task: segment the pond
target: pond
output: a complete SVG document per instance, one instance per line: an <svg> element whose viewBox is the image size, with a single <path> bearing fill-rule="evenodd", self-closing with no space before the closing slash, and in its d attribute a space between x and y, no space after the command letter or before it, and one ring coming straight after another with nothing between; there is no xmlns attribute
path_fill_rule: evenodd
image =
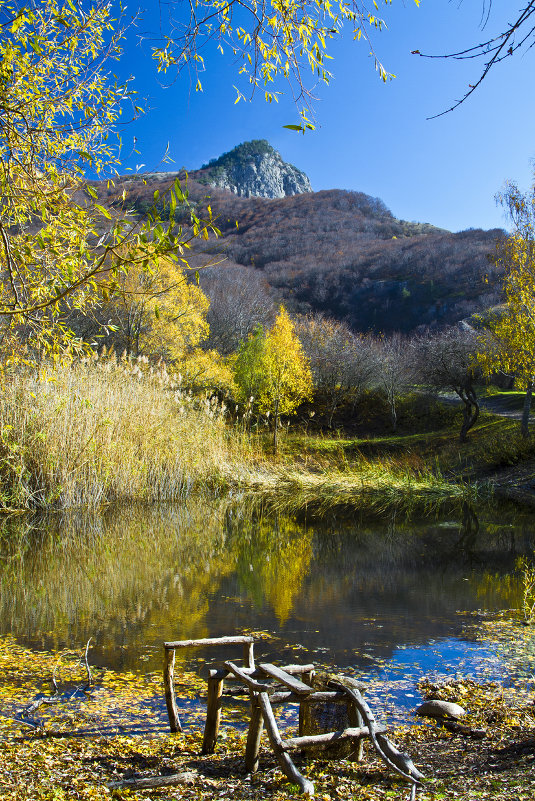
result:
<svg viewBox="0 0 535 801"><path fill-rule="evenodd" d="M479 609L482 613L521 606L521 588L514 570L519 555L532 554L535 543L535 516L507 507L473 509L466 507L413 519L393 512L380 518L343 510L318 519L310 511L294 515L270 512L244 500L232 502L201 498L182 506L120 507L98 515L62 514L36 519L4 520L0 545L0 634L11 633L22 643L37 649L82 649L92 637L91 662L121 671L145 672L162 668L162 641L258 631L271 634L256 647L265 662L313 662L356 675L389 679L392 704L412 708L418 699L414 681L423 674L442 675L463 671L476 675L484 662L486 674L501 675L498 658L466 634L467 615ZM190 650L179 654L183 668L194 668L205 658L216 662L233 654Z"/></svg>

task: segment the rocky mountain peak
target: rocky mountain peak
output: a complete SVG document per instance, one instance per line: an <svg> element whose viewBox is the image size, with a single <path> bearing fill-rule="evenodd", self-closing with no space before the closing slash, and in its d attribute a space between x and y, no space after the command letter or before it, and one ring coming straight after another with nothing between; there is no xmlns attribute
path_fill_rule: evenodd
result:
<svg viewBox="0 0 535 801"><path fill-rule="evenodd" d="M294 166L285 162L277 151L265 140L253 140L239 145L229 152L213 160L191 175L200 183L228 190L239 196L248 197L281 198L313 191L308 177Z"/></svg>

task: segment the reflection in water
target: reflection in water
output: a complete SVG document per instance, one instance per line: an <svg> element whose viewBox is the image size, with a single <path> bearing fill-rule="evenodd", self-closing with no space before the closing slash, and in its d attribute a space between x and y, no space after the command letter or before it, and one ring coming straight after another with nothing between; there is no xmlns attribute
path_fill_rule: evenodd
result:
<svg viewBox="0 0 535 801"><path fill-rule="evenodd" d="M484 513L465 507L458 516L412 521L404 516L368 519L335 512L321 520L261 512L258 508L203 498L184 506L132 507L109 510L101 515L63 515L35 521L4 521L0 542L0 629L39 647L82 647L89 637L95 638L94 661L121 669L160 668L162 643L165 639L192 638L262 629L274 633L278 638L262 645L261 654L273 659L291 659L312 657L343 666L366 667L372 658L389 658L398 647L415 646L458 634L462 625L457 610L508 608L519 604L519 587L511 574L517 554L533 552L532 517L513 517L513 512Z"/></svg>

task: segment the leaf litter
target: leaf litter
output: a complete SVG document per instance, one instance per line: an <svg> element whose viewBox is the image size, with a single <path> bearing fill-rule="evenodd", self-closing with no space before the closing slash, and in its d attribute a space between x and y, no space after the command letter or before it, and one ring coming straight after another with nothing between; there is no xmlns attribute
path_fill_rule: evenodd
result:
<svg viewBox="0 0 535 801"><path fill-rule="evenodd" d="M187 725L184 734L169 735L160 674L93 669L95 685L80 691L87 677L79 654L32 651L8 636L0 638L0 796L3 801L98 801L105 799L151 799L197 801L204 799L287 799L296 797L297 789L284 778L264 737L258 774L246 776L244 764L247 705L238 705L231 716L225 709L221 734L215 755L200 756L205 709L205 680L193 671L182 672L176 681L181 715ZM478 799L498 801L526 801L535 797L535 710L534 703L535 649L531 629L505 615L467 618L464 637L483 647L489 663L483 662L477 680L459 675L381 678L384 662L371 654L376 663L367 694L368 701L387 720L398 746L410 753L427 778L417 796L424 801L439 799ZM397 799L409 798L409 788L387 772L366 745L364 761L307 759L303 769L316 786L317 798L326 801ZM413 720L404 712L405 725L398 725L399 717L387 700L401 693L414 707L419 696L453 700L467 708L466 727L483 728L487 737L477 741L452 733L436 722ZM182 772L186 779L178 785L146 790L107 787L112 782L147 776L162 776ZM39 705L31 719L23 714L36 699L53 696L50 679L56 668L60 693L56 703ZM286 707L278 720L282 728L296 726L297 707Z"/></svg>

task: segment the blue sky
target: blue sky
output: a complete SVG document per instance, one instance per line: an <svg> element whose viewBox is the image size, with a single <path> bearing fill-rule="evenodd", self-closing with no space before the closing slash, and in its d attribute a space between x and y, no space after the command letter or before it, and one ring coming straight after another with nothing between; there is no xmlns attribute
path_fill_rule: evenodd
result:
<svg viewBox="0 0 535 801"><path fill-rule="evenodd" d="M473 227L491 228L507 226L502 210L496 206L494 196L508 178L527 188L531 180L531 160L535 155L535 108L532 75L535 49L500 64L466 103L448 115L431 120L426 118L446 109L478 77L481 63L429 60L410 54L411 50L433 53L451 52L478 43L503 30L523 0L493 0L490 19L482 31L481 23L483 0L422 0L419 9L412 0L393 0L392 6L380 11L388 23L388 30L375 35L375 48L386 68L398 77L384 86L377 76L366 43L355 43L349 33L333 45L332 83L319 89L315 109L317 130L303 135L283 129L283 125L296 122L296 113L288 95L277 104L266 105L260 92L251 102L235 104L234 84L246 89L230 56L206 52L206 72L202 75L203 93L195 92L190 76L183 74L163 88L150 58L150 45L135 46L132 31L120 69L123 75L132 74L140 97L148 99L146 115L123 130L123 165L133 168L144 163L142 170L195 168L248 139L267 138L283 157L307 173L315 190L337 188L361 191L381 198L397 217L431 223L455 231ZM138 31L157 28L158 0L145 0L145 12ZM168 145L174 165L160 163ZM134 136L139 155L132 152Z"/></svg>

